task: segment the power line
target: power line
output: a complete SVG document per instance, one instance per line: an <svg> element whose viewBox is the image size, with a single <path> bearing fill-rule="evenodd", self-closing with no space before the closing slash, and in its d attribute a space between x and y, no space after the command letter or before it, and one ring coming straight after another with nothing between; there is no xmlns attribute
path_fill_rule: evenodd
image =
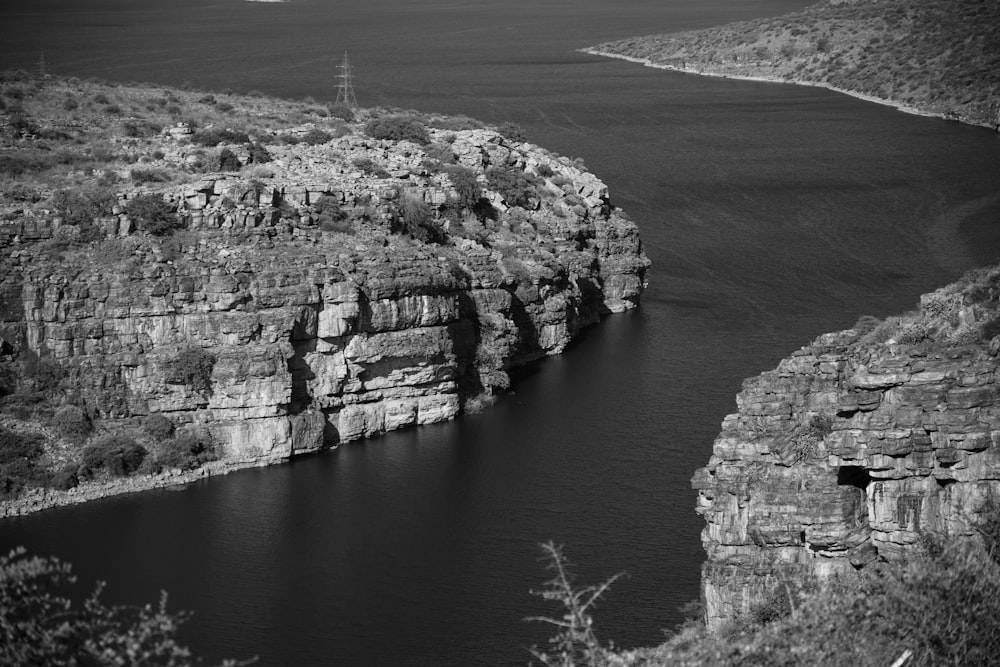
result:
<svg viewBox="0 0 1000 667"><path fill-rule="evenodd" d="M337 96L335 101L335 105L347 107L352 110L356 110L358 105L353 86L352 68L349 62L347 52L345 51L342 64L337 68L342 72L336 76L340 81L337 87Z"/></svg>

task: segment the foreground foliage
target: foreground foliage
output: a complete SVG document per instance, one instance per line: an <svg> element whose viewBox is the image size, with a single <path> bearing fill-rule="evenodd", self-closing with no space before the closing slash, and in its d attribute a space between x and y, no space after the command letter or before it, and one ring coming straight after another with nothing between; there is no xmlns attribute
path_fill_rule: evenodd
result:
<svg viewBox="0 0 1000 667"><path fill-rule="evenodd" d="M1000 653L1000 553L997 549L997 520L981 528L982 538L942 538L927 536L922 551L905 563L883 564L863 570L857 578L829 582L821 589L800 599L797 603L780 605L764 600L767 609L755 610L718 635L708 632L700 622L688 622L666 643L656 648L614 652L600 645L586 611L611 582L595 587L573 588L564 574L561 550L544 545L558 574L547 586L544 597L560 602L566 610L562 619L546 619L560 627L549 652L534 652L544 665L679 667L690 666L736 667L759 666L887 667L907 653L906 667L930 667L935 665L994 666Z"/></svg>
<svg viewBox="0 0 1000 667"><path fill-rule="evenodd" d="M22 547L0 558L0 665L82 666L86 665L147 666L177 666L193 664L192 652L177 641L178 628L188 619L188 614L167 612L166 594L162 594L158 606L146 605L142 607L108 606L101 599L101 585L81 604L75 604L68 596L68 589L76 580L69 565L54 558L29 557Z"/></svg>

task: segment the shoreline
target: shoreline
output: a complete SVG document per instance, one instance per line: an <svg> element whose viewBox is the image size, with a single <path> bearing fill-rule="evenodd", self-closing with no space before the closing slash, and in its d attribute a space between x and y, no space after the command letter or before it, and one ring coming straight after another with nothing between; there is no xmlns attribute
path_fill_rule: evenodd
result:
<svg viewBox="0 0 1000 667"><path fill-rule="evenodd" d="M680 73L734 80L784 84L822 88L862 100L893 108L904 113L955 122L975 127L981 127L995 131L1000 131L1000 127L984 123L978 123L951 117L945 114L923 110L898 101L837 87L827 83L792 79L784 79L772 76L731 74L699 70L691 67L685 68L655 62L647 58L641 58L608 52L592 48L584 48L577 51L591 55L622 60L639 64L655 69L661 69Z"/></svg>
<svg viewBox="0 0 1000 667"><path fill-rule="evenodd" d="M188 471L170 470L155 474L137 475L106 480L84 482L69 490L61 490L43 487L31 489L16 498L0 501L0 520L25 516L53 508L70 506L107 498L158 489L183 486L207 478L225 475L243 469L270 466L288 462L287 458L247 461L219 461L211 462L200 468Z"/></svg>

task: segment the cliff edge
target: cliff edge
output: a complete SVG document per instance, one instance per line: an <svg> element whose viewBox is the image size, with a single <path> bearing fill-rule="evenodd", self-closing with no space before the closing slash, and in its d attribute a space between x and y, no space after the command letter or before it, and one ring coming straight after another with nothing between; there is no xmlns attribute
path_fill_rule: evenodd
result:
<svg viewBox="0 0 1000 667"><path fill-rule="evenodd" d="M146 473L152 486L180 460L184 470L216 458L214 466L268 463L407 426L445 421L509 386L509 369L563 350L583 327L638 305L649 267L635 225L612 206L607 187L580 164L473 121L400 112L331 110L307 103L44 80L17 84L20 112L6 115L9 181L0 231L0 357L4 432L40 435L44 444L33 455L39 469L61 469L65 487L123 472ZM85 493L52 490L44 478L24 476L7 484L8 494L27 489L11 512L29 511ZM142 449L133 467L127 453Z"/></svg>
<svg viewBox="0 0 1000 667"><path fill-rule="evenodd" d="M777 368L746 381L737 399L738 412L725 418L708 465L696 472L692 484L698 492L698 511L707 522L701 538L708 556L702 571L702 594L709 629L747 614L773 594L809 589L819 582L847 578L879 561L897 562L916 553L925 534L974 537L1000 501L1000 383L997 360L1000 346L1000 268L977 271L957 283L922 297L918 311L883 321L865 317L853 329L825 335L782 361Z"/></svg>

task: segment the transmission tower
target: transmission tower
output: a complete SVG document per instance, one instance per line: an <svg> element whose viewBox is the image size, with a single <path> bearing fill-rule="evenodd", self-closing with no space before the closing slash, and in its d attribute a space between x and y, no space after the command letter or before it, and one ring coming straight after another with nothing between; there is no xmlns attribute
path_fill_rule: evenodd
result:
<svg viewBox="0 0 1000 667"><path fill-rule="evenodd" d="M342 64L338 68L341 72L337 77L339 81L337 88L337 96L335 101L335 105L342 105L352 110L356 110L358 105L353 86L352 79L352 68L349 62L347 52L345 51Z"/></svg>

